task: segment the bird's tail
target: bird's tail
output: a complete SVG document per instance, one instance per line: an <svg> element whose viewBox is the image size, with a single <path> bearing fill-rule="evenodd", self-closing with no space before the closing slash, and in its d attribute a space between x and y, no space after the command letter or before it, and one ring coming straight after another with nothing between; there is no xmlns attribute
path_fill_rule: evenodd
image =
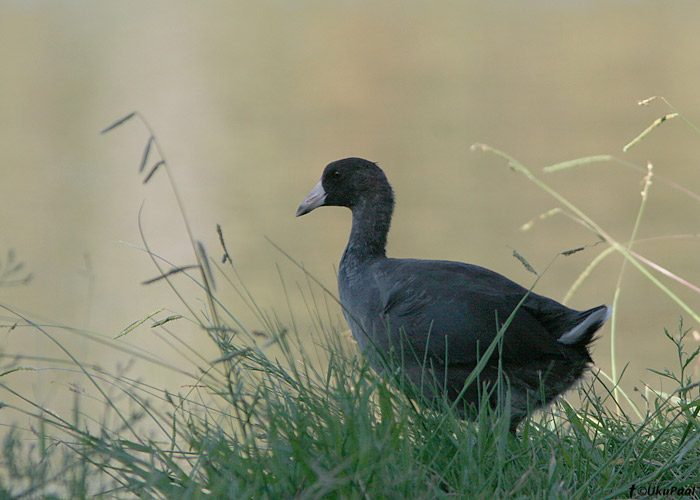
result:
<svg viewBox="0 0 700 500"><path fill-rule="evenodd" d="M608 319L611 313L611 308L604 305L603 305L581 312L581 316L580 321L570 330L566 332L557 339L560 343L569 345L578 344L587 345L591 341L594 334Z"/></svg>

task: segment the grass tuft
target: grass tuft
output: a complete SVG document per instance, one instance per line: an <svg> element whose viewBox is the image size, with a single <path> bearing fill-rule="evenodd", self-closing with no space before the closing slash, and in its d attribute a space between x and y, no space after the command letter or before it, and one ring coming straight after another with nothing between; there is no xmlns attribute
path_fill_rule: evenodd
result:
<svg viewBox="0 0 700 500"><path fill-rule="evenodd" d="M2 353L0 359L3 422L20 422L7 427L0 446L0 499L56 498L253 499L457 499L488 498L545 499L648 497L681 493L688 498L699 498L700 458L700 384L694 379L700 359L700 349L686 350L691 330L681 317L676 332L664 331L669 346L677 353L678 367L650 370L661 377L667 387L645 387L631 396L618 389L624 370L612 377L597 369L578 389L580 406L562 399L527 420L516 439L509 432L507 414L481 405L475 423L462 422L447 403L441 411L424 410L396 388L396 382L376 375L362 358L344 344L342 328L326 306L337 298L305 270L305 286L298 285L306 303L306 311L290 310L287 321L267 311L247 290L227 250L223 229L217 227L224 258L215 261L200 242L193 240L180 198L172 185L192 244L194 265L176 265L151 251L144 236L142 249L153 261L159 276L145 283L168 284L182 301L184 312L162 316L159 309L121 330L117 337L132 335L137 327L148 325L181 354L187 365L170 363L109 338L71 329L72 333L143 359L183 381L176 393L129 376L129 367L112 372L79 359L46 327L0 303L11 319L5 328L33 329L62 348L66 359L49 359ZM562 202L560 212L589 228L606 246L572 287L572 293L597 265L610 254L619 253L656 285L653 263L631 250L643 211L645 195L629 242L619 243L577 207L543 183L513 157L487 146L478 146L507 160L510 166ZM28 371L72 371L78 380L68 388L74 406L68 417L55 412L13 389L13 380ZM172 177L154 134L137 111L104 129L109 132L136 116L147 126L148 138L139 169L142 174L150 162L148 178L161 167ZM232 287L260 323L253 329L243 325L232 310L220 301L214 286L215 275L220 287ZM12 252L0 268L0 284L18 284L16 274L23 272ZM170 327L192 324L202 335L197 349L180 341ZM170 280L176 274L198 285L203 300L187 297ZM549 167L554 172L610 159L597 156ZM298 327L298 314L306 314L313 327L313 344ZM213 359L203 356L205 341L217 350ZM88 410L86 403L98 403L100 411Z"/></svg>

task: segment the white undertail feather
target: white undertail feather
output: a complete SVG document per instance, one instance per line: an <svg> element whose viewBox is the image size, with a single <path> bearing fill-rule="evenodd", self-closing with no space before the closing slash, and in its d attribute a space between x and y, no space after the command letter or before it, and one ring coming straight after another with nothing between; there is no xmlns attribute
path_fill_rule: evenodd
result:
<svg viewBox="0 0 700 500"><path fill-rule="evenodd" d="M591 314L583 321L577 325L575 327L558 338L558 342L565 344L574 344L579 341L581 337L591 326L596 324L601 325L607 321L611 313L611 307L605 307Z"/></svg>

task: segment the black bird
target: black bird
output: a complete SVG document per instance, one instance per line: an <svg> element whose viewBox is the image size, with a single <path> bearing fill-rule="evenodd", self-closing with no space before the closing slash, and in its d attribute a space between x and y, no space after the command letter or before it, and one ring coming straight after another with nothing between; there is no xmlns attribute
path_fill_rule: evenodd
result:
<svg viewBox="0 0 700 500"><path fill-rule="evenodd" d="M387 359L400 362L401 372L422 394L423 401L436 407L443 397L456 404L463 418L471 418L482 394L487 394L492 407L505 402L505 392L493 390L499 379L499 364L510 392L510 429L512 433L529 412L550 403L582 377L592 360L588 348L594 334L608 319L611 310L603 305L584 311L573 310L553 300L531 292L494 271L474 265L449 261L387 258L385 250L394 204L393 191L384 173L375 163L359 158L347 158L330 163L324 170L321 180L299 206L296 215L301 216L321 206L343 206L352 210L352 229L337 272L339 295L344 315L356 340L375 370L381 372ZM495 350L478 378L479 382L464 388L464 383L496 336L499 329L526 295L503 336L501 346Z"/></svg>

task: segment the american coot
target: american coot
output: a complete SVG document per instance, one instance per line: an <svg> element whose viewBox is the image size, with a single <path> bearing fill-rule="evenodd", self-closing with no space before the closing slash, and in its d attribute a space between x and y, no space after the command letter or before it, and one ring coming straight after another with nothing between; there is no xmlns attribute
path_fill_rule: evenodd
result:
<svg viewBox="0 0 700 500"><path fill-rule="evenodd" d="M481 394L489 394L489 404L493 406L506 401L505 391L495 391L500 366L510 392L510 429L512 433L529 412L549 403L580 379L592 361L588 348L594 334L608 319L611 310L603 305L584 311L573 310L553 300L531 292L517 310L502 339L502 344L489 359L476 384L464 388L465 381L497 334L498 330L529 291L499 274L480 266L448 261L386 258L385 250L394 204L393 191L384 173L375 163L359 158L347 158L331 163L325 168L321 180L299 206L296 216L301 216L321 206L344 206L352 210L352 229L337 272L339 295L344 314L361 349L367 354L374 369L381 372L388 358L399 361L404 376L422 392L423 401L435 405L445 396L453 403L461 396L456 406L464 418L472 417Z"/></svg>

